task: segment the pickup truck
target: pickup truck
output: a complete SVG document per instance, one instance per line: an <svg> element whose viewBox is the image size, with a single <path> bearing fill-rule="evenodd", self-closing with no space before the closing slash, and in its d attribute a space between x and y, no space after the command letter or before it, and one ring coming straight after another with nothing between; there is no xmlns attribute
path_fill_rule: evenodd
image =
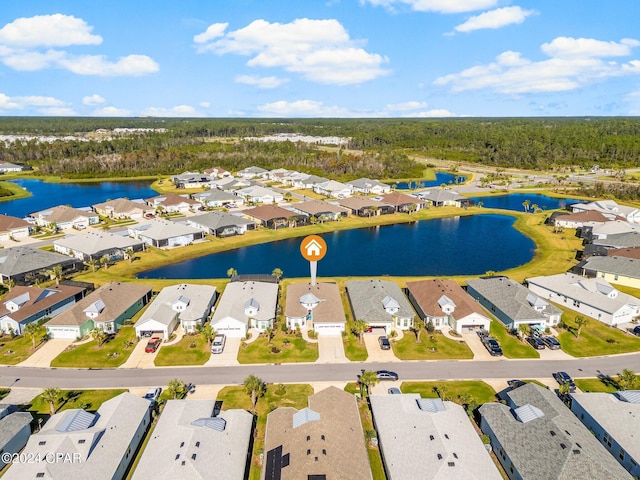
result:
<svg viewBox="0 0 640 480"><path fill-rule="evenodd" d="M491 337L483 337L483 343L485 347L489 352L493 356L499 356L504 355L498 341Z"/></svg>

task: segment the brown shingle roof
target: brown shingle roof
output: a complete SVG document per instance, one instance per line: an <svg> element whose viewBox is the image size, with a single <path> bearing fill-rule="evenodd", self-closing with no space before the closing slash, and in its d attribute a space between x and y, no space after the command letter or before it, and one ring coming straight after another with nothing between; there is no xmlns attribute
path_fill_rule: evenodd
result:
<svg viewBox="0 0 640 480"><path fill-rule="evenodd" d="M628 248L611 249L607 251L607 256L612 256L625 257L635 259L640 259L640 247L632 247Z"/></svg>
<svg viewBox="0 0 640 480"><path fill-rule="evenodd" d="M316 215L326 213L343 213L348 212L348 209L324 201L316 200L313 200L294 204L293 206L297 209L311 215Z"/></svg>
<svg viewBox="0 0 640 480"><path fill-rule="evenodd" d="M13 229L22 228L30 225L29 222L19 218L5 215L0 215L0 232L5 232L9 231Z"/></svg>
<svg viewBox="0 0 640 480"><path fill-rule="evenodd" d="M49 222L68 222L74 220L79 217L91 218L92 217L97 217L97 214L81 210L64 205L62 205L38 212L32 216L40 215ZM44 214L49 211L51 213Z"/></svg>
<svg viewBox="0 0 640 480"><path fill-rule="evenodd" d="M423 311L428 315L436 317L440 317L444 315L438 301L444 294L446 296L454 302L456 306L452 316L457 319L463 318L473 313L477 313L483 316L487 316L481 306L470 296L453 280L432 279L412 282L407 282L406 286L410 293L416 300Z"/></svg>
<svg viewBox="0 0 640 480"><path fill-rule="evenodd" d="M620 217L610 214L607 216L600 212L595 210L586 210L588 211L583 211L566 215L563 215L556 217L556 221L588 222L607 222L619 220L625 220L624 218Z"/></svg>
<svg viewBox="0 0 640 480"><path fill-rule="evenodd" d="M285 218L298 217L302 215L289 210L273 205L265 205L245 210L243 213L254 218L267 222L276 219L281 218Z"/></svg>
<svg viewBox="0 0 640 480"><path fill-rule="evenodd" d="M318 283L313 287L309 282L292 284L288 286L286 294L286 302L285 315L292 317L300 317L306 315L307 311L300 303L300 298L307 293L311 293L322 301L313 310L313 323L333 323L337 322L346 323L346 319L338 286L336 283Z"/></svg>
<svg viewBox="0 0 640 480"><path fill-rule="evenodd" d="M417 198L404 194L396 192L393 192L382 196L382 202L388 204L395 206L399 206L411 204L417 204L424 203L423 201Z"/></svg>
<svg viewBox="0 0 640 480"><path fill-rule="evenodd" d="M359 210L363 208L376 207L382 207L386 206L386 204L371 198L365 197L356 196L352 197L339 200L339 204L347 208L355 210Z"/></svg>
<svg viewBox="0 0 640 480"><path fill-rule="evenodd" d="M179 205L185 203L192 205L200 204L200 202L195 200L172 193L161 195L144 200L153 204L157 200L159 205L168 206L175 205Z"/></svg>
<svg viewBox="0 0 640 480"><path fill-rule="evenodd" d="M14 321L19 322L60 302L68 298L80 293L85 289L81 287L62 285L58 285L46 288L19 286L14 287L2 301L0 308L0 316L9 315ZM15 312L11 313L6 307L6 303L24 294L28 294L28 300Z"/></svg>

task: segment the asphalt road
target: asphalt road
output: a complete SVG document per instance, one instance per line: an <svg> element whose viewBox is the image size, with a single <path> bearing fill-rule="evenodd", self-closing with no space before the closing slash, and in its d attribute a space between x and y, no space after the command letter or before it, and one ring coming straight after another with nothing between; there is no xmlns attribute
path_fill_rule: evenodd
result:
<svg viewBox="0 0 640 480"><path fill-rule="evenodd" d="M0 387L56 387L69 389L80 388L124 388L155 385L166 385L170 379L176 378L199 385L211 385L215 384L232 385L241 384L248 375L255 374L268 383L304 383L328 381L354 381L361 369L373 370L388 369L397 372L402 380L419 380L494 379L516 379L547 378L557 371L567 371L573 378L594 377L602 374L613 376L625 368L640 372L640 353L624 355L566 360L538 360L466 361L414 361L390 364L374 363L312 364L246 365L227 367L170 367L147 369L54 369L0 366Z"/></svg>

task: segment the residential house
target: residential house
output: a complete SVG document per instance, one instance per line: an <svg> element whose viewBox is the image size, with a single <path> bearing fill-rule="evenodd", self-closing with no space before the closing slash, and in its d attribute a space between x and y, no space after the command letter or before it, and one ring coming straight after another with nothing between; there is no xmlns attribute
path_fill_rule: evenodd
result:
<svg viewBox="0 0 640 480"><path fill-rule="evenodd" d="M104 402L94 414L81 409L68 409L51 416L38 433L31 436L23 452L27 458L54 458L60 461L15 462L5 473L3 480L45 479L52 480L121 480L125 478L128 468L132 462L150 424L150 406L149 401L133 394L126 392Z"/></svg>
<svg viewBox="0 0 640 480"><path fill-rule="evenodd" d="M431 189L433 190L424 191L416 194L417 197L425 201L429 205L436 207L454 206L460 208L466 208L474 205L475 201L459 194L457 192L446 189Z"/></svg>
<svg viewBox="0 0 640 480"><path fill-rule="evenodd" d="M314 192L328 197L339 198L346 198L352 196L352 187L343 183L332 180L328 180L328 181L316 184L312 188Z"/></svg>
<svg viewBox="0 0 640 480"><path fill-rule="evenodd" d="M226 207L232 208L235 206L243 205L245 201L244 198L228 192L223 191L217 188L212 189L190 195L192 198L199 202L204 206L209 208Z"/></svg>
<svg viewBox="0 0 640 480"><path fill-rule="evenodd" d="M261 332L268 328L272 328L275 319L278 296L278 283L248 281L246 282L230 282L226 287L212 317L211 324L217 333L221 333L232 338L241 338L245 337L249 328L253 328Z"/></svg>
<svg viewBox="0 0 640 480"><path fill-rule="evenodd" d="M212 167L214 168L206 169L202 172L210 177L217 178L226 178L231 177L231 173L221 167Z"/></svg>
<svg viewBox="0 0 640 480"><path fill-rule="evenodd" d="M59 230L63 230L73 228L81 230L99 223L99 217L97 213L79 209L64 205L59 206L33 213L28 216L35 219L35 221L38 226L50 228L54 227Z"/></svg>
<svg viewBox="0 0 640 480"><path fill-rule="evenodd" d="M143 284L112 282L100 287L65 311L54 317L45 324L47 332L52 338L65 338L70 339L81 338L90 333L93 328L100 328L109 333L115 333L150 301L152 294L152 286Z"/></svg>
<svg viewBox="0 0 640 480"><path fill-rule="evenodd" d="M283 194L275 191L275 190L258 185L255 185L239 189L234 192L238 197L244 198L247 203L257 203L270 204L283 202L284 198Z"/></svg>
<svg viewBox="0 0 640 480"><path fill-rule="evenodd" d="M588 227L592 227L615 221L625 221L620 217L611 213L604 213L594 210L587 210L554 217L554 225L557 227L581 229L586 226Z"/></svg>
<svg viewBox="0 0 640 480"><path fill-rule="evenodd" d="M247 167L237 172L237 176L241 177L241 178L250 180L255 179L266 178L268 170L260 167L254 166L250 166L252 167Z"/></svg>
<svg viewBox="0 0 640 480"><path fill-rule="evenodd" d="M593 318L610 326L614 326L630 322L640 315L640 299L619 291L610 284L605 278L584 278L568 272L556 275L535 277L526 279L529 290L541 297L561 305L582 315Z"/></svg>
<svg viewBox="0 0 640 480"><path fill-rule="evenodd" d="M214 236L219 237L224 237L236 235L241 235L256 228L256 223L241 216L217 211L213 211L200 215L190 217L187 224Z"/></svg>
<svg viewBox="0 0 640 480"><path fill-rule="evenodd" d="M127 252L138 252L143 250L143 242L126 236L114 234L107 231L88 231L88 232L76 235L69 235L54 241L54 250L59 253L77 258L82 261L88 261L92 259L98 260L106 256L110 261L116 261L124 259L127 255Z"/></svg>
<svg viewBox="0 0 640 480"><path fill-rule="evenodd" d="M377 216L383 214L390 214L395 212L395 207L374 199L366 197L352 197L338 200L339 205L350 210L352 214L361 217L366 217Z"/></svg>
<svg viewBox="0 0 640 480"><path fill-rule="evenodd" d="M283 168L279 168L268 171L266 174L266 179L270 181L282 183L283 179L290 177L292 174L299 173Z"/></svg>
<svg viewBox="0 0 640 480"><path fill-rule="evenodd" d="M148 245L159 248L185 246L203 238L205 232L181 222L175 222L158 218L156 218L148 222L141 223L128 227L128 235L141 241Z"/></svg>
<svg viewBox="0 0 640 480"><path fill-rule="evenodd" d="M597 392L587 393L571 393L571 410L575 415L613 457L635 478L640 477L640 446L637 440L637 433L640 428L640 390L628 390L612 393Z"/></svg>
<svg viewBox="0 0 640 480"><path fill-rule="evenodd" d="M12 240L19 241L30 236L33 232L33 226L27 221L23 219L5 215L0 215L0 241L7 241Z"/></svg>
<svg viewBox="0 0 640 480"><path fill-rule="evenodd" d="M161 336L167 340L179 324L185 333L195 333L198 327L204 324L211 312L216 299L216 286L188 284L180 284L164 287L135 324L135 329L137 337L150 336Z"/></svg>
<svg viewBox="0 0 640 480"><path fill-rule="evenodd" d="M242 480L248 477L250 447L252 443L253 415L245 410L237 409L224 410L216 414L216 399L190 399L188 400L168 400L132 476L132 480L173 480L177 479L204 480L223 477L230 480Z"/></svg>
<svg viewBox="0 0 640 480"><path fill-rule="evenodd" d="M326 178L315 175L312 175L304 173L298 173L290 176L288 182L293 188L298 189L312 189L316 185L328 182L329 180Z"/></svg>
<svg viewBox="0 0 640 480"><path fill-rule="evenodd" d="M601 238L593 239L591 243L598 246L603 247L606 249L619 248L631 248L640 246L640 229L620 233L616 233L607 235L606 238Z"/></svg>
<svg viewBox="0 0 640 480"><path fill-rule="evenodd" d="M364 320L371 328L384 328L387 335L395 329L407 330L413 327L415 313L410 303L395 282L372 279L370 280L352 280L347 282L346 289L352 312L352 319L357 320Z"/></svg>
<svg viewBox="0 0 640 480"><path fill-rule="evenodd" d="M285 227L294 227L309 224L309 217L303 214L299 213L273 205L265 205L245 210L243 213L256 221L260 225L275 229Z"/></svg>
<svg viewBox="0 0 640 480"><path fill-rule="evenodd" d="M189 197L170 193L146 199L147 204L157 211L161 211L164 213L172 213L187 214L190 212L196 212L202 208L202 203Z"/></svg>
<svg viewBox="0 0 640 480"><path fill-rule="evenodd" d="M353 192L355 192L366 195L371 194L379 195L389 193L391 192L391 186L387 184L381 182L377 180L373 180L368 178L362 178L351 181L345 183L351 187Z"/></svg>
<svg viewBox="0 0 640 480"><path fill-rule="evenodd" d="M371 480L372 476L359 413L355 396L335 387L331 386L309 397L309 407L300 410L290 407L280 407L268 414L266 426L264 447L265 457L261 476L261 480L293 480L306 479L310 480L331 479Z"/></svg>
<svg viewBox="0 0 640 480"><path fill-rule="evenodd" d="M411 478L427 480L452 479L477 480L498 480L502 478L463 407L451 401L443 401L438 398L421 398L419 394L402 394L400 395L371 395L369 399L373 415L374 426L377 432L380 451L388 480L402 480ZM420 461L416 461L415 451L420 451Z"/></svg>
<svg viewBox="0 0 640 480"><path fill-rule="evenodd" d="M630 223L640 223L640 210L634 207L630 207L617 204L614 200L600 200L587 203L577 203L570 205L570 207L573 213L592 210L605 214L612 214L623 218Z"/></svg>
<svg viewBox="0 0 640 480"><path fill-rule="evenodd" d="M28 412L14 412L0 418L0 452L3 452L0 456L0 471L9 463L5 457L7 455L12 455L21 452L27 443L31 433L31 429L30 425L33 420L32 414Z"/></svg>
<svg viewBox="0 0 640 480"><path fill-rule="evenodd" d="M640 247L634 247L630 248L611 249L607 251L607 255L610 256L623 257L635 259L640 259Z"/></svg>
<svg viewBox="0 0 640 480"><path fill-rule="evenodd" d="M150 207L143 201L134 201L124 198L120 198L102 203L91 205L94 211L101 216L118 220L127 219L131 219L138 220L144 218L146 215L154 213L155 209Z"/></svg>
<svg viewBox="0 0 640 480"><path fill-rule="evenodd" d="M554 326L559 323L562 311L520 284L506 277L492 277L467 281L467 293L497 318L509 329L517 330L521 324L527 324L531 326L539 326L543 328Z"/></svg>
<svg viewBox="0 0 640 480"><path fill-rule="evenodd" d="M212 188L216 188L229 193L232 193L239 189L247 187L253 184L252 181L240 178L228 177L224 177L217 180L213 180L211 183Z"/></svg>
<svg viewBox="0 0 640 480"><path fill-rule="evenodd" d="M0 249L0 283L5 284L8 280L12 280L15 284L30 285L35 283L39 280L47 280L51 278L51 272L54 267L58 265L62 266L63 274L74 272L83 269L83 264L78 259L72 258L61 254L34 248L20 246Z"/></svg>
<svg viewBox="0 0 640 480"><path fill-rule="evenodd" d="M185 173L173 176L172 180L178 189L187 189L206 188L210 188L211 184L210 183L212 179L209 175L196 172L185 172Z"/></svg>
<svg viewBox="0 0 640 480"><path fill-rule="evenodd" d="M597 277L605 279L609 282L634 288L640 288L640 260L622 256L592 256L585 261L580 263L574 267L574 272L591 277Z"/></svg>
<svg viewBox="0 0 640 480"><path fill-rule="evenodd" d="M422 200L416 197L397 192L393 192L388 194L380 196L379 198L381 202L392 206L396 212L400 212L411 213L419 210L425 207L425 202Z"/></svg>
<svg viewBox="0 0 640 480"><path fill-rule="evenodd" d="M336 221L349 215L349 209L328 202L317 200L308 201L291 204L289 209L303 214L309 216L310 222L314 217L316 222L323 223L326 221Z"/></svg>
<svg viewBox="0 0 640 480"><path fill-rule="evenodd" d="M589 242L601 239L605 239L610 235L622 234L634 231L640 231L640 225L618 220L590 226L582 227L581 236L585 241Z"/></svg>
<svg viewBox="0 0 640 480"><path fill-rule="evenodd" d="M292 284L287 287L285 313L287 329L295 330L308 327L316 332L319 336L332 335L341 335L345 330L346 320L339 289L337 283L319 282L314 285L306 282Z"/></svg>
<svg viewBox="0 0 640 480"><path fill-rule="evenodd" d="M18 172L23 171L28 169L24 166L4 161L6 162L0 162L0 173Z"/></svg>
<svg viewBox="0 0 640 480"><path fill-rule="evenodd" d="M450 327L460 335L464 329L482 328L489 330L491 320L479 304L472 299L454 280L433 279L420 281L407 282L407 296L421 319L427 324L431 322L435 329L441 329L446 326Z"/></svg>
<svg viewBox="0 0 640 480"><path fill-rule="evenodd" d="M0 332L8 333L23 334L25 327L29 324L47 318L52 318L69 308L84 297L85 289L81 287L62 285L57 285L52 287L42 288L36 287L16 286L5 297L0 308Z"/></svg>
<svg viewBox="0 0 640 480"><path fill-rule="evenodd" d="M631 476L621 467L592 434L580 422L553 392L534 383L527 383L506 393L505 398L506 404L498 403L485 403L479 410L481 421L480 425L482 432L489 437L492 449L510 480L534 480L547 479L568 480L605 478L609 480L631 480Z"/></svg>

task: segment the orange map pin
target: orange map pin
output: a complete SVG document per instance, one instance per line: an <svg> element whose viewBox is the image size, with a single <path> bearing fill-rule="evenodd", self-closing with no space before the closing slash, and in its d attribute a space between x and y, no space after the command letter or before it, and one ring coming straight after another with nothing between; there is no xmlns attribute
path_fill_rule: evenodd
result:
<svg viewBox="0 0 640 480"><path fill-rule="evenodd" d="M327 246L325 240L321 237L317 235L309 235L303 239L300 245L300 251L303 257L304 258L309 261L314 262L321 260L325 255L327 251Z"/></svg>

